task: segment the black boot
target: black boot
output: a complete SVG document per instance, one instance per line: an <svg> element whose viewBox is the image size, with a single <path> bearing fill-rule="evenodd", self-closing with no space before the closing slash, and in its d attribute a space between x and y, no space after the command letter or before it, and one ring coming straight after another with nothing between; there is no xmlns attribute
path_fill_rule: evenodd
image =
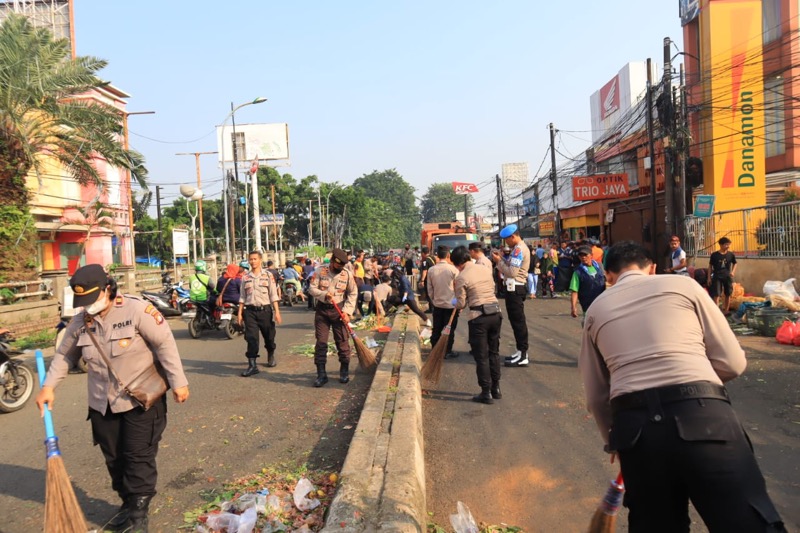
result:
<svg viewBox="0 0 800 533"><path fill-rule="evenodd" d="M129 519L129 511L128 507L129 503L128 499L123 499L123 502L116 513L104 526L108 528L115 531L121 529L125 526Z"/></svg>
<svg viewBox="0 0 800 533"><path fill-rule="evenodd" d="M481 393L472 397L472 400L475 402L487 404L493 404L494 402L492 395L489 388L483 388Z"/></svg>
<svg viewBox="0 0 800 533"><path fill-rule="evenodd" d="M498 400L502 398L502 394L500 389L499 382L496 382L492 384L491 391L491 395L493 399Z"/></svg>
<svg viewBox="0 0 800 533"><path fill-rule="evenodd" d="M257 358L248 358L248 368L243 372L241 374L242 377L248 377L260 373L256 363Z"/></svg>
<svg viewBox="0 0 800 533"><path fill-rule="evenodd" d="M350 381L349 372L349 363L342 362L340 368L340 377L339 379L340 383L346 384Z"/></svg>
<svg viewBox="0 0 800 533"><path fill-rule="evenodd" d="M136 496L129 499L129 520L125 528L126 533L148 533L148 522L149 504L152 496Z"/></svg>
<svg viewBox="0 0 800 533"><path fill-rule="evenodd" d="M270 368L274 367L277 365L274 353L269 353L268 356L268 360L266 366Z"/></svg>
<svg viewBox="0 0 800 533"><path fill-rule="evenodd" d="M314 382L313 386L318 388L323 386L328 382L328 378L326 372L325 364L317 364L317 378Z"/></svg>

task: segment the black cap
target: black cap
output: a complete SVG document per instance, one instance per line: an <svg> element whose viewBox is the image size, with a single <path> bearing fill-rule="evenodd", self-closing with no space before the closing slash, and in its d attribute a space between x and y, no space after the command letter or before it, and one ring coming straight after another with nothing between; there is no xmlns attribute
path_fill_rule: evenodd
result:
<svg viewBox="0 0 800 533"><path fill-rule="evenodd" d="M333 250L331 260L331 262L337 264L341 266L345 265L348 261L347 255L345 251L337 248Z"/></svg>
<svg viewBox="0 0 800 533"><path fill-rule="evenodd" d="M79 268L70 279L70 285L74 293L73 300L73 307L85 307L95 302L107 284L108 277L102 266L98 264L91 264Z"/></svg>
<svg viewBox="0 0 800 533"><path fill-rule="evenodd" d="M427 246L423 246L421 249L421 253L423 253L428 254L430 250L429 249Z"/></svg>
<svg viewBox="0 0 800 533"><path fill-rule="evenodd" d="M587 246L583 245L585 246L580 246L577 251L578 256L579 255L592 255L592 251L591 247Z"/></svg>

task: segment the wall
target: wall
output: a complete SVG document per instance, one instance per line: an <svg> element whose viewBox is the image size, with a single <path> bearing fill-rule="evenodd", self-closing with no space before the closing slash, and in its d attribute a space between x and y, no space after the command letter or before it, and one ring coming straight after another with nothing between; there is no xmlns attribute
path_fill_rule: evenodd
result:
<svg viewBox="0 0 800 533"><path fill-rule="evenodd" d="M737 258L737 266L735 280L743 285L746 293L763 297L763 287L765 282L771 280L785 281L790 278L796 278L795 287L800 293L800 258ZM689 264L701 268L708 268L708 257L697 257L689 259Z"/></svg>
<svg viewBox="0 0 800 533"><path fill-rule="evenodd" d="M34 332L55 327L60 319L58 301L55 297L47 300L41 300L0 306L2 314L0 318L0 327L9 329L18 338Z"/></svg>

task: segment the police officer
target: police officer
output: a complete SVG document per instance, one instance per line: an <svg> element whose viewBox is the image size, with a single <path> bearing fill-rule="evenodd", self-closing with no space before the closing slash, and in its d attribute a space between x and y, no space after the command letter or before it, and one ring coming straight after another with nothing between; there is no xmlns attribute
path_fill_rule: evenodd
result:
<svg viewBox="0 0 800 533"><path fill-rule="evenodd" d="M522 240L517 225L512 224L500 230L500 237L504 239L507 246L513 247L507 259L503 259L498 251L493 252L492 259L495 263L499 272L503 274L506 291L505 299L508 316L514 334L517 351L513 354L505 358L505 365L511 367L523 367L529 365L528 352L528 332L524 308L528 270L530 265L530 252L527 246Z"/></svg>
<svg viewBox="0 0 800 533"><path fill-rule="evenodd" d="M72 367L82 356L88 365L89 414L94 442L102 449L114 489L124 502L108 525L132 532L147 532L150 499L156 494L157 467L156 459L159 443L167 422L166 395L146 411L129 396L111 374L105 360L113 360L113 369L123 383L129 382L158 361L172 390L174 400L180 404L189 398L188 384L170 327L155 307L135 297L119 294L115 280L107 276L102 266L93 263L78 269L69 281L74 293L73 306L82 308L70 322L52 361L43 386L35 401L43 413L45 402L51 409L55 400L54 390ZM98 351L91 336L105 353L105 359Z"/></svg>
<svg viewBox="0 0 800 533"><path fill-rule="evenodd" d="M454 281L460 272L449 261L450 252L447 246L439 246L436 251L437 261L435 265L427 269L427 293L432 304L433 324L431 338L431 346L435 346L449 320L454 308L452 301L454 297ZM453 351L454 333L458 323L458 314L457 310L451 325L451 332L449 336L445 358L456 358L459 354Z"/></svg>
<svg viewBox="0 0 800 533"><path fill-rule="evenodd" d="M785 532L780 516L770 500L750 442L731 405L724 383L742 374L746 366L745 355L722 313L699 285L685 276L654 276L652 257L641 245L629 241L615 244L607 251L606 270L611 287L598 296L586 313L579 364L589 410L593 414L608 452L618 453L626 489L625 504L629 510L629 532L689 532L688 502L690 498L710 532Z"/></svg>
<svg viewBox="0 0 800 533"><path fill-rule="evenodd" d="M240 375L248 377L259 373L256 361L259 356L259 331L263 337L268 356L267 367L275 367L277 363L275 357L275 322L280 325L282 321L279 306L280 299L275 278L269 271L262 269L263 257L261 251L251 251L248 257L248 261L251 268L250 272L245 273L242 279L242 286L237 319L240 326L244 322L247 347L246 356L248 360L248 368Z"/></svg>
<svg viewBox="0 0 800 533"><path fill-rule="evenodd" d="M316 340L314 361L317 371L317 376L313 387L321 387L328 382L326 368L329 332L332 328L340 363L340 383L349 383L349 366L351 351L348 332L342 318L332 304L337 303L344 316L344 321L349 322L355 310L358 292L353 272L346 268L348 261L345 251L338 248L334 250L328 267L319 269L312 280L308 291L317 301L314 323Z"/></svg>
<svg viewBox="0 0 800 533"><path fill-rule="evenodd" d="M450 257L453 264L460 272L454 282L455 297L453 303L456 308L464 310L467 315L471 352L476 362L476 371L481 393L473 397L473 401L486 404L492 404L494 400L502 398L500 387L501 369L499 355L499 347L502 318L498 301L494 292L494 283L490 270L472 262L467 248L462 245L453 250Z"/></svg>

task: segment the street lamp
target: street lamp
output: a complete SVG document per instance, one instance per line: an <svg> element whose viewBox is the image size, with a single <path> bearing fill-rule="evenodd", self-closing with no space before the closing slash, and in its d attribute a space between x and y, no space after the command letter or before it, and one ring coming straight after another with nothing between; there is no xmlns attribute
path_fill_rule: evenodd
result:
<svg viewBox="0 0 800 533"><path fill-rule="evenodd" d="M231 242L234 237L234 232L232 216L229 218L229 201L227 187L227 176L225 170L225 149L226 145L225 134L225 125L229 118L233 119L233 137L232 141L234 158L234 171L238 181L237 157L235 139L235 120L233 118L236 111L245 106L259 104L267 101L267 99L262 97L258 97L253 100L234 107L233 103L231 103L231 111L222 122L221 127L220 159L221 163L223 184L223 195L226 242L226 262L230 263L232 259L231 250Z"/></svg>
<svg viewBox="0 0 800 533"><path fill-rule="evenodd" d="M192 201L199 202L203 197L203 193L201 189L188 185L180 185L180 194L186 199L186 207L188 215L191 217L192 223L193 253L195 263L197 260L197 249L196 226L195 221L198 214L198 204L195 204L195 212L193 215L190 209L190 202Z"/></svg>
<svg viewBox="0 0 800 533"><path fill-rule="evenodd" d="M328 242L329 248L331 244L329 222L329 200L331 193L340 186L337 184L332 184L332 187L329 192L326 199L325 222L326 235Z"/></svg>

